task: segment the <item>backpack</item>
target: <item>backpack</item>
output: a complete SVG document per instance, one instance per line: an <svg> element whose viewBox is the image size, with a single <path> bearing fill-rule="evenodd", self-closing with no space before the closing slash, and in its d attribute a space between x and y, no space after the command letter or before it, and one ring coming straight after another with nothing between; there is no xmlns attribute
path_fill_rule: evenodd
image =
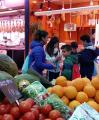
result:
<svg viewBox="0 0 99 120"><path fill-rule="evenodd" d="M80 73L79 66L78 64L74 64L73 66L72 73L72 80L80 77Z"/></svg>
<svg viewBox="0 0 99 120"><path fill-rule="evenodd" d="M29 54L26 58L22 67L22 74L23 74L27 73L28 69L29 59Z"/></svg>

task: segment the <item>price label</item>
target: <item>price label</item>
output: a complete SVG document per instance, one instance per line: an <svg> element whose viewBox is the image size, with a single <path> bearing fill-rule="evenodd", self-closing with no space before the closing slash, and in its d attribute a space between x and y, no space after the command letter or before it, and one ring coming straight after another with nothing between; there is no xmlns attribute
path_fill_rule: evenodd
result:
<svg viewBox="0 0 99 120"><path fill-rule="evenodd" d="M22 97L21 93L19 92L16 86L12 80L2 80L4 81L0 81L0 89L3 93L8 99L10 103L14 103L15 102L20 98Z"/></svg>

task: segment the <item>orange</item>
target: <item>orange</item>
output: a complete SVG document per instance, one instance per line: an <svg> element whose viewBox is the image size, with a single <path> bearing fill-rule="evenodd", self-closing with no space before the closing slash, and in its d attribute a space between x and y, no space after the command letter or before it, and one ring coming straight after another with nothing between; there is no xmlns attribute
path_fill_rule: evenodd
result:
<svg viewBox="0 0 99 120"><path fill-rule="evenodd" d="M78 92L83 90L84 86L84 84L82 78L76 78L78 79L74 79L72 82L73 86L77 89Z"/></svg>
<svg viewBox="0 0 99 120"><path fill-rule="evenodd" d="M52 93L52 87L50 87L47 89L48 93Z"/></svg>
<svg viewBox="0 0 99 120"><path fill-rule="evenodd" d="M67 80L64 76L60 76L56 78L56 80L55 84L57 85L64 86L62 87L67 86Z"/></svg>
<svg viewBox="0 0 99 120"><path fill-rule="evenodd" d="M93 108L98 112L99 112L99 105L94 101L89 101L87 102L88 104L89 105Z"/></svg>
<svg viewBox="0 0 99 120"><path fill-rule="evenodd" d="M69 99L65 96L64 96L60 99L65 103L63 104L68 105L69 101Z"/></svg>
<svg viewBox="0 0 99 120"><path fill-rule="evenodd" d="M87 77L85 77L83 78L82 79L85 87L87 84L91 84L91 82Z"/></svg>
<svg viewBox="0 0 99 120"><path fill-rule="evenodd" d="M95 76L95 78L94 76L91 82L93 86L94 86L96 90L99 90L99 76Z"/></svg>
<svg viewBox="0 0 99 120"><path fill-rule="evenodd" d="M81 103L87 102L88 101L88 97L86 93L82 92L78 92L77 97L76 95L76 100L80 102Z"/></svg>
<svg viewBox="0 0 99 120"><path fill-rule="evenodd" d="M88 96L89 97L94 97L96 93L96 92L95 88L91 85L87 84L84 88L84 90L83 90Z"/></svg>
<svg viewBox="0 0 99 120"><path fill-rule="evenodd" d="M96 91L95 101L99 104L99 90Z"/></svg>
<svg viewBox="0 0 99 120"><path fill-rule="evenodd" d="M74 100L69 103L69 107L72 109L74 109L81 104L79 103L81 102Z"/></svg>
<svg viewBox="0 0 99 120"><path fill-rule="evenodd" d="M77 93L77 91L75 87L73 86L68 86L64 88L64 93L66 97L70 99L74 99L76 97Z"/></svg>
<svg viewBox="0 0 99 120"><path fill-rule="evenodd" d="M57 85L52 88L52 93L53 93L59 96L60 97L62 97L64 94L63 86L62 88L60 85Z"/></svg>

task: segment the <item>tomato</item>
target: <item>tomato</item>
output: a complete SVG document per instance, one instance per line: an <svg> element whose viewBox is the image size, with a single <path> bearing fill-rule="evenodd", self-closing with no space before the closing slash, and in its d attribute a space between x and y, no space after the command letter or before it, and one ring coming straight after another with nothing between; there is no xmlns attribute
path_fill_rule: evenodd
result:
<svg viewBox="0 0 99 120"><path fill-rule="evenodd" d="M38 120L39 116L39 112L38 108L31 108L32 113L35 115L35 119Z"/></svg>
<svg viewBox="0 0 99 120"><path fill-rule="evenodd" d="M49 118L53 119L51 120L55 120L60 117L61 117L61 115L59 111L57 110L52 110L49 114Z"/></svg>
<svg viewBox="0 0 99 120"><path fill-rule="evenodd" d="M11 105L7 104L9 105L5 105L4 104L0 105L0 115L6 114L10 111L11 107Z"/></svg>
<svg viewBox="0 0 99 120"><path fill-rule="evenodd" d="M4 115L2 120L14 120L13 116L9 114L6 114Z"/></svg>
<svg viewBox="0 0 99 120"><path fill-rule="evenodd" d="M39 120L43 120L46 119L46 116L42 114L39 114Z"/></svg>
<svg viewBox="0 0 99 120"><path fill-rule="evenodd" d="M10 114L16 119L20 117L20 112L18 107L13 107L12 109L11 107Z"/></svg>
<svg viewBox="0 0 99 120"><path fill-rule="evenodd" d="M31 105L31 108L35 103L32 98L28 98L26 101L27 103L28 101Z"/></svg>
<svg viewBox="0 0 99 120"><path fill-rule="evenodd" d="M35 117L35 116L32 112L28 112L24 114L23 119L24 120L36 120Z"/></svg>
<svg viewBox="0 0 99 120"><path fill-rule="evenodd" d="M63 118L58 118L55 120L66 120Z"/></svg>
<svg viewBox="0 0 99 120"><path fill-rule="evenodd" d="M39 105L35 105L31 108L35 108L39 110L39 113L41 111L41 107Z"/></svg>
<svg viewBox="0 0 99 120"><path fill-rule="evenodd" d="M52 110L52 106L48 104L44 105L41 109L41 112L46 115L48 115L51 110Z"/></svg>
<svg viewBox="0 0 99 120"><path fill-rule="evenodd" d="M3 118L2 114L1 116L0 114L0 120L4 119Z"/></svg>
<svg viewBox="0 0 99 120"><path fill-rule="evenodd" d="M20 112L24 113L30 111L30 110L32 106L30 105L32 104L26 101L22 101L19 106Z"/></svg>

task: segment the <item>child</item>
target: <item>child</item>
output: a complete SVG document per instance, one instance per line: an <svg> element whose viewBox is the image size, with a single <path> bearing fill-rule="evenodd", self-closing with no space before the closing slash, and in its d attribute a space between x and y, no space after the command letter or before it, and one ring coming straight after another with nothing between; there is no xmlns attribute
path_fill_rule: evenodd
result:
<svg viewBox="0 0 99 120"><path fill-rule="evenodd" d="M72 76L73 66L75 64L77 64L78 60L77 62L77 57L74 56L76 55L71 55L71 50L72 50L70 45L64 45L61 47L62 53L65 59L64 60L63 66L62 75L66 77L68 80L72 80Z"/></svg>

